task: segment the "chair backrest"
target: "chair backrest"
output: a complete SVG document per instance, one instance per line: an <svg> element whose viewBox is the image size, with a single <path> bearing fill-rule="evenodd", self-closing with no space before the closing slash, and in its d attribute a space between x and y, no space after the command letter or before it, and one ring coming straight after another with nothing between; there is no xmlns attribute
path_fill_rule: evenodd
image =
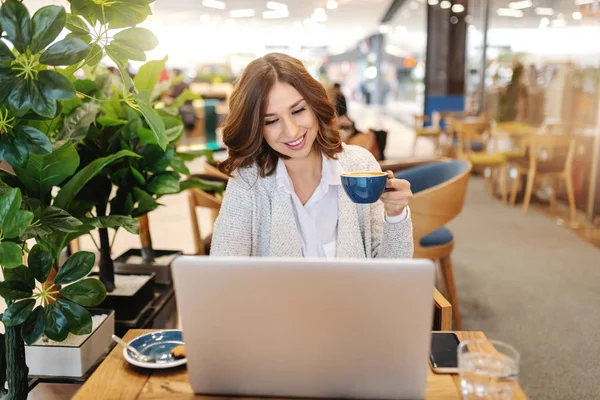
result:
<svg viewBox="0 0 600 400"><path fill-rule="evenodd" d="M422 238L443 226L456 217L461 211L464 203L469 175L472 167L471 163L464 161L452 161L429 164L409 169L396 174L396 178L408 180L411 184L411 188L414 194L410 204L411 218L413 222L413 233L416 250Z"/></svg>
<svg viewBox="0 0 600 400"><path fill-rule="evenodd" d="M467 122L463 121L456 123L454 131L456 132L458 139L458 149L457 151L459 155L472 153L472 142L482 142L487 143L487 137L483 135L486 132L490 133L490 121L484 119Z"/></svg>
<svg viewBox="0 0 600 400"><path fill-rule="evenodd" d="M195 252L196 254L203 255L207 254L205 241L202 237L200 226L196 211L196 207L207 208L211 210L211 223L214 224L219 212L222 202L222 195L215 193L210 193L198 188L193 188L188 190L188 202L194 240ZM209 175L202 174L194 176L205 180L223 182L223 178Z"/></svg>
<svg viewBox="0 0 600 400"><path fill-rule="evenodd" d="M542 157L546 158L546 161L552 161L556 163L564 162L564 171L570 172L572 168L575 153L576 141L571 135L563 134L558 135L552 134L541 134L539 135L530 135L524 139L524 143L529 152L530 162L530 166L535 167Z"/></svg>

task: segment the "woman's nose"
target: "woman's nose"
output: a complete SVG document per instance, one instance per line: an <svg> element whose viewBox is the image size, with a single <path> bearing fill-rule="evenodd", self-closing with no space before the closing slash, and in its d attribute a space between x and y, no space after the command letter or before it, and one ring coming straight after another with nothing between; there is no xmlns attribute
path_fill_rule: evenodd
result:
<svg viewBox="0 0 600 400"><path fill-rule="evenodd" d="M284 133L283 131L284 136L294 139L297 135L298 131L298 127L293 118L289 117L284 117L283 119L282 117Z"/></svg>

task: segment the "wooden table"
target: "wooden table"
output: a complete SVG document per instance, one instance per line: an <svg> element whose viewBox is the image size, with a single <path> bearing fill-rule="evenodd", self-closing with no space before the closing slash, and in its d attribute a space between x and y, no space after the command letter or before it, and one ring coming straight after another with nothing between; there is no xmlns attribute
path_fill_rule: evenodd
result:
<svg viewBox="0 0 600 400"><path fill-rule="evenodd" d="M145 400L176 399L180 400L187 399L225 399L217 397L194 395L188 381L187 370L183 367L173 370L159 371L145 370L130 366L122 355L122 346L117 346L109 355L77 393L73 399L78 400L111 399L134 399ZM437 375L430 371L427 380L426 400L457 400L461 398L459 392L460 383L458 375ZM480 338L486 338L482 332L456 332L461 340ZM131 330L125 335L124 340L129 341L142 334L152 332L152 330ZM528 399L518 385L513 396L514 400Z"/></svg>

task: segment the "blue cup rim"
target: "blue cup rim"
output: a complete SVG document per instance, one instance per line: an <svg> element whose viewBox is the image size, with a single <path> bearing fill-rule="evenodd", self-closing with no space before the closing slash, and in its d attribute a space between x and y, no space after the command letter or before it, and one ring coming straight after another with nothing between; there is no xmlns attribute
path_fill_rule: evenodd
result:
<svg viewBox="0 0 600 400"><path fill-rule="evenodd" d="M371 177L374 178L378 177L387 176L387 172L381 171L382 172L376 171L355 171L351 172L345 172L341 174L342 177L353 178L367 178ZM360 174L364 174L365 175L360 175Z"/></svg>

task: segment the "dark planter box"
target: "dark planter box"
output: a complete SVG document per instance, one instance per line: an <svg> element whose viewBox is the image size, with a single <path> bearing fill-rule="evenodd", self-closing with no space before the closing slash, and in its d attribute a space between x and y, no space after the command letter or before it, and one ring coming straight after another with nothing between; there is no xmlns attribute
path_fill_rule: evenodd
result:
<svg viewBox="0 0 600 400"><path fill-rule="evenodd" d="M155 273L155 282L159 284L170 284L172 281L171 268L170 266L173 259L184 252L178 250L154 250L156 262L152 263L144 263L142 259L141 249L129 249L114 260L115 273Z"/></svg>
<svg viewBox="0 0 600 400"><path fill-rule="evenodd" d="M149 278L131 295L121 295L112 293L108 293L106 298L98 307L100 308L111 309L115 310L115 319L117 323L122 320L128 320L135 319L140 313L154 298L154 294L155 274L143 274L115 274L116 279L118 275L125 276L145 276ZM120 285L115 281L117 287Z"/></svg>

